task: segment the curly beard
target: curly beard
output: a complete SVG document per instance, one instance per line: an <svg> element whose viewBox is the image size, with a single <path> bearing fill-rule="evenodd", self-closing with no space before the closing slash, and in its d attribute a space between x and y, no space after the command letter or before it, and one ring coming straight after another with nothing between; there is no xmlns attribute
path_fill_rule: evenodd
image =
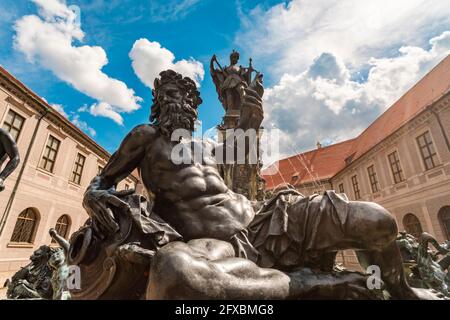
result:
<svg viewBox="0 0 450 320"><path fill-rule="evenodd" d="M174 102L168 102L161 106L160 107L160 114L158 120L156 124L159 128L162 134L166 136L171 136L172 132L177 129L184 129L192 132L194 131L195 121L197 120L198 114L197 110L192 107L189 103L184 102L180 103Z"/></svg>

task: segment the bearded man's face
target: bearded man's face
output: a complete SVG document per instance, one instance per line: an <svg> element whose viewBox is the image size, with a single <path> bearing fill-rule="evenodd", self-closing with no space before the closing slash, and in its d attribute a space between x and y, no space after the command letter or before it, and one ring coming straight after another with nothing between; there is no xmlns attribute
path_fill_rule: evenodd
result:
<svg viewBox="0 0 450 320"><path fill-rule="evenodd" d="M187 94L181 90L175 83L168 83L159 88L158 87L156 98L160 114L159 113L157 124L164 135L170 136L175 129L184 129L191 132L194 131L194 126L196 119L197 121L198 114Z"/></svg>

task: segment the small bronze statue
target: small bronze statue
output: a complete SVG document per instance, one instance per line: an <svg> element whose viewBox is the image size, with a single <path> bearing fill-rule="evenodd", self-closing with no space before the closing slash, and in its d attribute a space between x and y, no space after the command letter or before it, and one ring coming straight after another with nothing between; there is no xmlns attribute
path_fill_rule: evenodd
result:
<svg viewBox="0 0 450 320"><path fill-rule="evenodd" d="M49 259L48 264L53 270L51 280L53 291L52 300L70 300L70 293L68 289L67 282L69 275L69 269L67 264L66 259L69 249L69 242L58 234L56 230L53 228L49 230L51 236L60 246L60 248L56 248L54 252Z"/></svg>
<svg viewBox="0 0 450 320"><path fill-rule="evenodd" d="M412 235L404 231L400 232L397 238L397 243L399 247L402 257L404 263L413 263L417 261L417 252L419 245L419 244L416 238Z"/></svg>
<svg viewBox="0 0 450 320"><path fill-rule="evenodd" d="M18 166L20 162L20 159L17 145L12 136L4 129L0 128L0 168L9 156L9 160L4 169L0 173L0 192L4 190L5 186L4 184L6 179Z"/></svg>
<svg viewBox="0 0 450 320"><path fill-rule="evenodd" d="M31 262L14 274L10 281L7 281L7 299L36 299L65 300L70 299L70 294L67 288L67 279L69 275L69 270L66 261L66 255L69 248L69 244L66 240L59 236L55 230L51 228L50 234L61 247L55 248L44 245L40 247L34 252L30 258Z"/></svg>
<svg viewBox="0 0 450 320"><path fill-rule="evenodd" d="M47 263L54 252L54 250L48 246L43 245L34 252L30 258L31 262L26 266L20 269L12 278L8 284L7 295L7 299L51 299L53 295L53 291L51 283L52 274L52 270Z"/></svg>
<svg viewBox="0 0 450 320"><path fill-rule="evenodd" d="M82 267L82 290L73 294L74 299L121 298L136 299L145 297L149 299L198 298L247 299L338 298L362 298L377 297L376 293L366 288L364 275L353 273L335 275L333 270L336 253L340 250L355 248L363 268L374 264L379 267L384 286L393 299L415 299L418 295L408 286L403 272L401 256L396 242L397 226L393 217L383 208L375 203L350 201L330 190L323 194L306 197L294 190L282 190L266 202L253 202L229 189L220 175L214 153L204 153L202 159L177 165L171 157L173 148L182 144L193 145L198 144L209 150L217 150L213 142L197 141L192 139L172 141L171 136L175 130L183 129L192 132L197 118L197 109L202 101L194 81L171 70L160 72L160 78L155 80L150 124L139 125L127 135L100 175L93 179L84 196L83 204L90 217L88 223L72 236L68 257L69 263ZM238 129L259 129L263 118L261 93L262 85L256 80L256 86L243 86L241 93L241 112ZM135 169L139 169L144 187L156 196L152 203L128 191L116 191L115 185Z"/></svg>
<svg viewBox="0 0 450 320"><path fill-rule="evenodd" d="M404 232L400 232L397 241L401 250L407 279L410 285L417 288L425 288L434 290L445 296L450 298L450 274L448 270L450 263L450 250L448 241L443 244L439 244L435 238L426 232L422 233L418 239L411 235ZM430 250L430 244L435 250Z"/></svg>
<svg viewBox="0 0 450 320"><path fill-rule="evenodd" d="M239 110L242 104L242 97L244 92L244 88L248 86L252 83L252 73L257 71L253 69L251 58L247 68L238 65L240 54L234 50L230 55L230 65L223 67L218 62L216 55L213 55L210 62L210 73L216 88L220 102L221 102L226 112L229 110ZM218 69L216 69L214 64L218 65ZM259 72L255 77L259 77Z"/></svg>
<svg viewBox="0 0 450 320"><path fill-rule="evenodd" d="M438 243L434 237L427 233L422 233L419 239L419 243L417 259L417 266L420 276L427 288L434 289L440 292L450 298L450 276L437 260L437 254L446 255L450 252ZM436 255L430 254L429 249L430 243L437 251Z"/></svg>

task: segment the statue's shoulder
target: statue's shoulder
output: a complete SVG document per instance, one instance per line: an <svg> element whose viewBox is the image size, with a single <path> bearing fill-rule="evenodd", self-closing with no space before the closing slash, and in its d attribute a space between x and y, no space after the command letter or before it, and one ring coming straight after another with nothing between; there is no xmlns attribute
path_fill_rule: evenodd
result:
<svg viewBox="0 0 450 320"><path fill-rule="evenodd" d="M147 141L155 139L158 133L157 129L156 127L150 124L142 124L135 127L130 131L129 136Z"/></svg>

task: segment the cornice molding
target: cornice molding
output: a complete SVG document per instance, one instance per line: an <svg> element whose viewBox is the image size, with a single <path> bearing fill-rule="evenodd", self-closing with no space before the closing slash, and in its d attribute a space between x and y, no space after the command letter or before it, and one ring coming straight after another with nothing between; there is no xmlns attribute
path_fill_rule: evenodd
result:
<svg viewBox="0 0 450 320"><path fill-rule="evenodd" d="M65 135L61 127L55 127L50 124L47 127L48 130L59 137L61 140L65 140L67 137L66 133Z"/></svg>
<svg viewBox="0 0 450 320"><path fill-rule="evenodd" d="M18 101L10 96L9 96L4 100L8 103L12 105L17 108L30 117L37 113L36 112L32 110L23 102L22 103Z"/></svg>
<svg viewBox="0 0 450 320"><path fill-rule="evenodd" d="M80 144L77 144L76 147L79 151L81 151L84 155L89 156L87 155L91 154L90 150L84 146Z"/></svg>

